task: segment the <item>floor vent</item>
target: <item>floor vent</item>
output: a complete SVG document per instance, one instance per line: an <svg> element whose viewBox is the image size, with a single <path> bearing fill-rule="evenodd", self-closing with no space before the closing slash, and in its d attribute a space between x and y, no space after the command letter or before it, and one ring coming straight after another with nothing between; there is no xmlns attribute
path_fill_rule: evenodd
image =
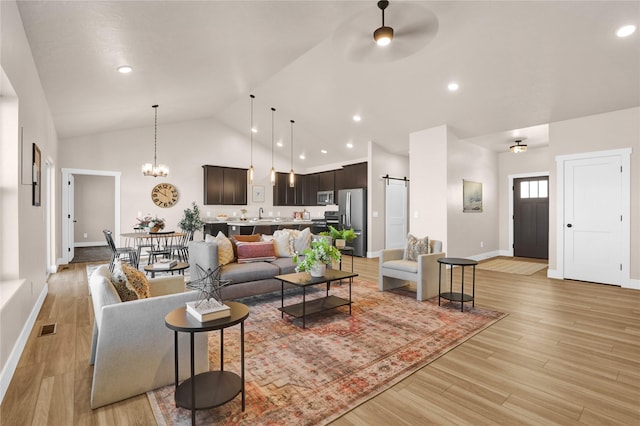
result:
<svg viewBox="0 0 640 426"><path fill-rule="evenodd" d="M56 333L57 323L52 323L54 324L47 324L42 326L41 328L38 336L42 336L51 335Z"/></svg>

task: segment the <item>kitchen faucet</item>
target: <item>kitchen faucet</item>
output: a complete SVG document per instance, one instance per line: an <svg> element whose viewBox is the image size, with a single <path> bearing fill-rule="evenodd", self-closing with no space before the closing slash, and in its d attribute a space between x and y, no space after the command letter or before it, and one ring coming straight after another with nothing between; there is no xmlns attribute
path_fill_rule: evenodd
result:
<svg viewBox="0 0 640 426"><path fill-rule="evenodd" d="M260 207L258 213L259 213L258 218L261 219L262 219L262 215L264 212L263 207Z"/></svg>

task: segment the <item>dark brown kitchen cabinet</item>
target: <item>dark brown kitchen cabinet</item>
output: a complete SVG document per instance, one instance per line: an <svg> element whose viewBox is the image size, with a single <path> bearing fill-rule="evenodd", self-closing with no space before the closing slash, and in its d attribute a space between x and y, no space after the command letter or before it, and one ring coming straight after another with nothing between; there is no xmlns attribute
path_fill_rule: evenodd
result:
<svg viewBox="0 0 640 426"><path fill-rule="evenodd" d="M318 173L318 191L330 191L335 189L335 183L334 179L335 171L331 169L331 171L322 172Z"/></svg>
<svg viewBox="0 0 640 426"><path fill-rule="evenodd" d="M204 172L204 205L247 205L247 169L223 167L206 165L203 166Z"/></svg>
<svg viewBox="0 0 640 426"><path fill-rule="evenodd" d="M278 172L276 175L276 184L273 189L273 198L275 206L304 206L313 205L316 203L311 201L311 196L309 193L308 176L296 174L295 177L295 185L293 188L289 186L289 173L284 173ZM313 196L315 197L315 192Z"/></svg>
<svg viewBox="0 0 640 426"><path fill-rule="evenodd" d="M367 162L345 165L341 171L340 176L340 182L338 178L338 171L336 171L336 190L344 189L363 188L367 188L368 178Z"/></svg>

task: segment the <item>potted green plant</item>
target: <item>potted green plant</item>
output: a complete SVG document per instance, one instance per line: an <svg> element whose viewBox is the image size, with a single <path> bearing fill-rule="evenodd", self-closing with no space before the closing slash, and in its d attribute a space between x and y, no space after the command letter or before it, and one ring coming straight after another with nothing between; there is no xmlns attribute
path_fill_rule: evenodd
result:
<svg viewBox="0 0 640 426"><path fill-rule="evenodd" d="M337 248L344 248L347 243L354 240L357 236L353 228L339 230L329 224L328 231L322 234L330 236L334 241Z"/></svg>
<svg viewBox="0 0 640 426"><path fill-rule="evenodd" d="M326 265L331 263L334 261L339 262L341 255L339 251L335 246L331 245L328 239L324 238L320 238L311 242L310 248L304 249L300 256L297 252L294 256L293 259L296 264L296 272L309 272L314 277L321 277L325 275Z"/></svg>
<svg viewBox="0 0 640 426"><path fill-rule="evenodd" d="M204 227L204 223L200 217L200 212L197 205L194 201L192 204L192 208L188 208L184 210L183 218L179 221L178 226L181 229L186 232L191 232L191 240L193 237L193 232L199 230L200 230Z"/></svg>

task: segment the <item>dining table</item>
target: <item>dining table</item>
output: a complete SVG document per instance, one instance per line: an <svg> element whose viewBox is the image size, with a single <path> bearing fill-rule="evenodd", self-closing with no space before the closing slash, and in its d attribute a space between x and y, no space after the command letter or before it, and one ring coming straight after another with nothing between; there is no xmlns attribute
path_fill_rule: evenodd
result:
<svg viewBox="0 0 640 426"><path fill-rule="evenodd" d="M128 246L127 242L133 240L133 246L137 251L137 256L138 262L141 257L142 249L147 247L150 251L159 252L165 250L174 245L174 241L178 238L184 236L184 232L168 231L160 231L156 232L137 232L121 233L120 236L125 239L125 246ZM148 263L151 263L151 257L150 255Z"/></svg>

